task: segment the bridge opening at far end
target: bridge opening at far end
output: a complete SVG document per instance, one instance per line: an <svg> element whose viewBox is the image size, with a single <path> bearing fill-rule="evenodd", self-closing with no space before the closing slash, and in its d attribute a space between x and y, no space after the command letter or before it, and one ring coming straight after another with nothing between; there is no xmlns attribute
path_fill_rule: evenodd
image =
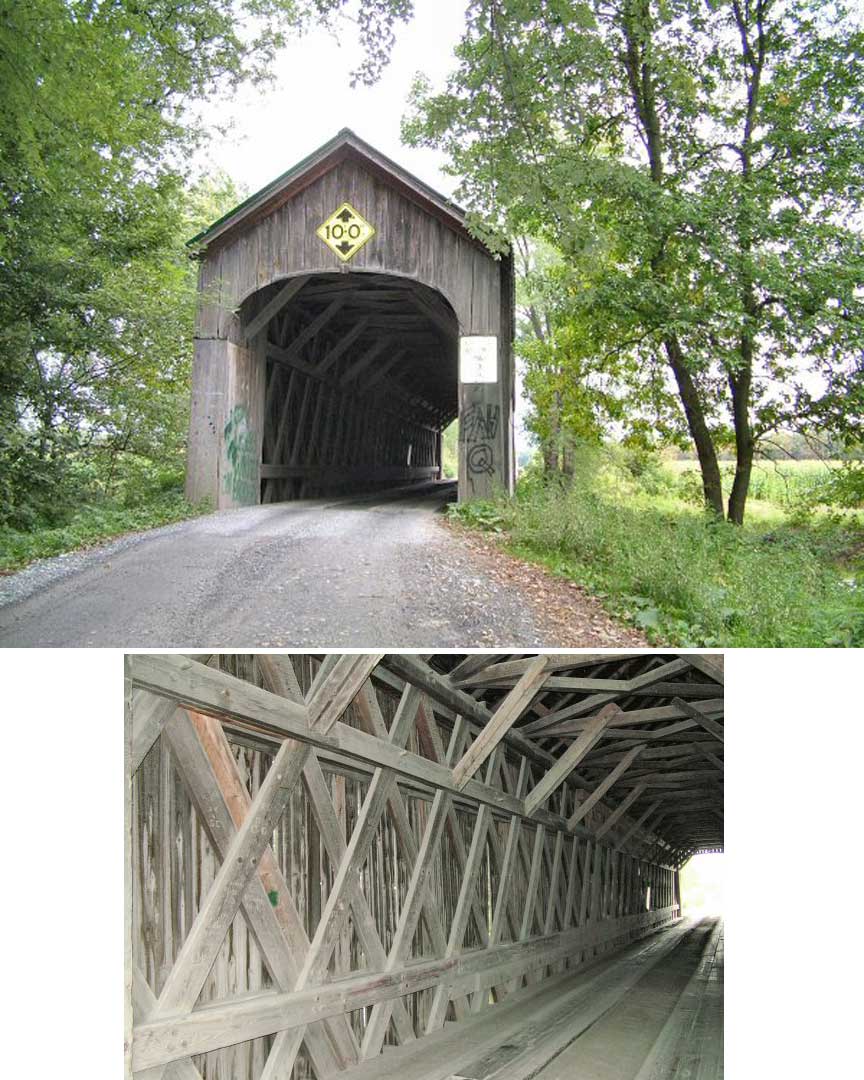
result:
<svg viewBox="0 0 864 1080"><path fill-rule="evenodd" d="M723 914L724 906L724 889L725 861L722 851L704 851L693 855L680 871L681 906L682 915L695 918L706 916L719 916Z"/></svg>
<svg viewBox="0 0 864 1080"><path fill-rule="evenodd" d="M458 321L446 299L433 289L409 278L372 273L300 275L274 284L248 298L242 310L245 335L260 335L259 355L263 370L263 407L260 454L260 502L265 503L434 483L442 479L442 432L458 414Z"/></svg>

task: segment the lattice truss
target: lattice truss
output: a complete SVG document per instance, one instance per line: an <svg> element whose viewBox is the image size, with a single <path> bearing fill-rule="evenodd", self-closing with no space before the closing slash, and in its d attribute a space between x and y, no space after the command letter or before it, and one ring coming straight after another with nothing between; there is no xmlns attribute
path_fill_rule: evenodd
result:
<svg viewBox="0 0 864 1080"><path fill-rule="evenodd" d="M247 341L266 328L266 380L262 451L263 503L341 489L359 481L380 482L436 476L440 462L440 433L457 413L456 347L457 325L453 313L445 309L432 290L410 280L372 274L346 275L299 276L247 303L263 305L244 327Z"/></svg>
<svg viewBox="0 0 864 1080"><path fill-rule="evenodd" d="M170 655L127 657L127 884L131 1067L148 1080L326 1078L501 1001L522 987L581 964L675 918L679 904L677 870L693 851L722 847L722 665L716 658L645 655L295 656L273 655L193 657Z"/></svg>

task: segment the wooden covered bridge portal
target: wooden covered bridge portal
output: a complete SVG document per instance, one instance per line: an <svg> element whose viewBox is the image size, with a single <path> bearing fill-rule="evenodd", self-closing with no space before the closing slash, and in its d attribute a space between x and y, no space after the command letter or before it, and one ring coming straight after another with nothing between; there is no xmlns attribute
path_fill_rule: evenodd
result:
<svg viewBox="0 0 864 1080"><path fill-rule="evenodd" d="M702 655L299 655L265 655L139 655L127 657L127 1078L186 1080L383 1080L521 1080L576 1076L584 1080L655 1080L722 1076L722 938L718 921L680 919L680 869L692 853L723 848L723 660Z"/></svg>
<svg viewBox="0 0 864 1080"><path fill-rule="evenodd" d="M460 209L347 130L192 240L200 265L186 492L194 502L207 498L218 508L379 488L441 478L441 432L454 418L460 418L459 495L464 499L512 489L514 385L512 347L514 300L510 258L496 259L469 234Z"/></svg>

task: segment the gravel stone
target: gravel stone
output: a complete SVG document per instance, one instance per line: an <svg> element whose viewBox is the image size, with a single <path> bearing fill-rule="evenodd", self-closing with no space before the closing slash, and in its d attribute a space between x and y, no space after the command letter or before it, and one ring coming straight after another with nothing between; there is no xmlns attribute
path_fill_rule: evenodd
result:
<svg viewBox="0 0 864 1080"><path fill-rule="evenodd" d="M89 550L39 561L21 572L0 578L0 646L165 648L348 647L375 649L505 647L643 646L645 638L615 621L583 590L504 554L489 539L443 524L441 494L307 501L225 511L122 538Z"/></svg>

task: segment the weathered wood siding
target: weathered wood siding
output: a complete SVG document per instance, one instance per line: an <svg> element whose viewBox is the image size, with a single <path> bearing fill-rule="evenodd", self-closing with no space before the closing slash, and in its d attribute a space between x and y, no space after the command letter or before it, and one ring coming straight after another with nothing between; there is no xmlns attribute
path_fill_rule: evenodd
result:
<svg viewBox="0 0 864 1080"><path fill-rule="evenodd" d="M500 325L500 264L474 242L458 235L452 229L354 162L344 161L269 216L209 249L202 263L200 287L213 301L201 309L196 332L201 337L226 337L238 328L231 315L255 291L280 279L303 273L358 272L369 271L410 277L439 291L455 309L462 334L498 334ZM315 229L344 201L350 202L377 230L376 236L355 255L349 264L343 264L316 235Z"/></svg>

